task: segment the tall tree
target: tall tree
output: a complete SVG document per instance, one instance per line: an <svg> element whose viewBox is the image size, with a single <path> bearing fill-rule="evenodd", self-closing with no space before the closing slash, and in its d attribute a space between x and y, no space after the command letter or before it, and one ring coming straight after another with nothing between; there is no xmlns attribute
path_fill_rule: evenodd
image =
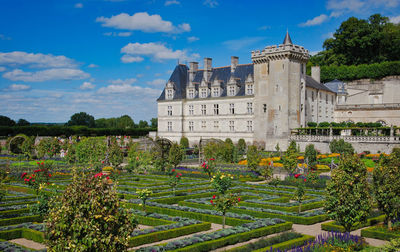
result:
<svg viewBox="0 0 400 252"><path fill-rule="evenodd" d="M17 125L18 126L28 126L31 124L26 120L21 118L21 119L18 120Z"/></svg>
<svg viewBox="0 0 400 252"><path fill-rule="evenodd" d="M124 115L120 117L117 120L117 128L134 128L134 122L132 118L128 115Z"/></svg>
<svg viewBox="0 0 400 252"><path fill-rule="evenodd" d="M95 125L95 121L93 116L88 114L85 112L79 112L81 113L76 113L73 115L72 115L70 119L67 123L68 126L72 126L77 125L83 126L94 127Z"/></svg>
<svg viewBox="0 0 400 252"><path fill-rule="evenodd" d="M0 115L0 126L15 126L15 124L16 124L14 120L10 119L9 117Z"/></svg>
<svg viewBox="0 0 400 252"><path fill-rule="evenodd" d="M147 128L149 126L147 121L141 120L140 119L138 127L141 128Z"/></svg>
<svg viewBox="0 0 400 252"><path fill-rule="evenodd" d="M157 118L153 118L149 121L151 122L151 127L153 128L157 128L158 126L158 119Z"/></svg>

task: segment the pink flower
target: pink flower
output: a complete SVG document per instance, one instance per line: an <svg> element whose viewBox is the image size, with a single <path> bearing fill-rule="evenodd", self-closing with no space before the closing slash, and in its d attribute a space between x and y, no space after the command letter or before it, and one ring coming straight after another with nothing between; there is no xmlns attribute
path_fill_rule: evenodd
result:
<svg viewBox="0 0 400 252"><path fill-rule="evenodd" d="M182 174L180 173L177 174L180 176L182 176Z"/></svg>
<svg viewBox="0 0 400 252"><path fill-rule="evenodd" d="M100 177L104 174L101 172L99 173L94 175L95 178Z"/></svg>

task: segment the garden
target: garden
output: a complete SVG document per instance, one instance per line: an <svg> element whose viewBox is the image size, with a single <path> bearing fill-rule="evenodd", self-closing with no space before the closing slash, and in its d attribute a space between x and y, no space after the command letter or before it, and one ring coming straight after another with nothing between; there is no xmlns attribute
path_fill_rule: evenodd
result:
<svg viewBox="0 0 400 252"><path fill-rule="evenodd" d="M9 138L0 155L0 250L8 251L254 251L398 251L400 247L400 150L394 149L391 154L379 153L355 153L350 144L341 141L331 144L331 153L320 153L310 144L302 154L294 141L284 152L277 146L275 152L266 152L256 146L248 146L242 141L235 145L231 140L210 142L189 150L187 140L183 138L179 144L158 139L150 146L126 137L43 138L39 141L22 135L20 138Z"/></svg>

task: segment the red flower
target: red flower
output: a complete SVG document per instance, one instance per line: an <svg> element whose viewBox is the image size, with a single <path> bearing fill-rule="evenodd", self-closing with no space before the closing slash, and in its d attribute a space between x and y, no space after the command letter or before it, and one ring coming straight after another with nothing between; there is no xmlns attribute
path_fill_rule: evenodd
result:
<svg viewBox="0 0 400 252"><path fill-rule="evenodd" d="M215 159L214 158L210 158L210 161L215 161Z"/></svg>
<svg viewBox="0 0 400 252"><path fill-rule="evenodd" d="M308 180L304 179L304 183L305 182Z"/></svg>
<svg viewBox="0 0 400 252"><path fill-rule="evenodd" d="M49 174L47 175L50 177L53 175Z"/></svg>
<svg viewBox="0 0 400 252"><path fill-rule="evenodd" d="M41 163L37 162L38 165L41 165L39 164Z"/></svg>
<svg viewBox="0 0 400 252"><path fill-rule="evenodd" d="M24 180L25 182L30 180L26 178Z"/></svg>
<svg viewBox="0 0 400 252"><path fill-rule="evenodd" d="M44 162L42 162L41 165L44 165Z"/></svg>
<svg viewBox="0 0 400 252"><path fill-rule="evenodd" d="M35 179L33 179L32 182L35 182Z"/></svg>
<svg viewBox="0 0 400 252"><path fill-rule="evenodd" d="M213 204L213 200L210 200L211 204Z"/></svg>
<svg viewBox="0 0 400 252"><path fill-rule="evenodd" d="M21 178L24 178L27 174L25 171L21 176Z"/></svg>
<svg viewBox="0 0 400 252"><path fill-rule="evenodd" d="M206 166L205 169L208 169L210 167Z"/></svg>
<svg viewBox="0 0 400 252"><path fill-rule="evenodd" d="M238 202L242 201L241 200L240 196L239 198L238 196Z"/></svg>
<svg viewBox="0 0 400 252"><path fill-rule="evenodd" d="M173 172L175 172L175 169L170 170Z"/></svg>
<svg viewBox="0 0 400 252"><path fill-rule="evenodd" d="M100 177L104 174L101 172L99 173L94 175L95 178Z"/></svg>
<svg viewBox="0 0 400 252"><path fill-rule="evenodd" d="M299 174L295 174L294 177L297 178L301 175Z"/></svg>
<svg viewBox="0 0 400 252"><path fill-rule="evenodd" d="M177 174L180 176L182 176L182 174L180 173Z"/></svg>
<svg viewBox="0 0 400 252"><path fill-rule="evenodd" d="M176 178L179 178L179 175L176 175Z"/></svg>
<svg viewBox="0 0 400 252"><path fill-rule="evenodd" d="M109 176L107 176L106 179L109 180Z"/></svg>
<svg viewBox="0 0 400 252"><path fill-rule="evenodd" d="M104 164L104 161L101 161L102 164Z"/></svg>
<svg viewBox="0 0 400 252"><path fill-rule="evenodd" d="M215 199L216 197L216 195L212 195L214 196L211 198Z"/></svg>

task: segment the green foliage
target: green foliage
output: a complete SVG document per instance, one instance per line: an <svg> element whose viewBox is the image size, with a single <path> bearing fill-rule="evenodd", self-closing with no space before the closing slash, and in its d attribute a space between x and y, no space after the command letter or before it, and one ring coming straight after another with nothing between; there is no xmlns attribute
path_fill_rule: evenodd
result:
<svg viewBox="0 0 400 252"><path fill-rule="evenodd" d="M247 152L247 166L250 170L255 171L257 170L259 163L261 159L261 154L258 150L256 146L252 145L248 147Z"/></svg>
<svg viewBox="0 0 400 252"><path fill-rule="evenodd" d="M330 123L328 122L322 122L318 124L318 127L329 127L330 125Z"/></svg>
<svg viewBox="0 0 400 252"><path fill-rule="evenodd" d="M305 155L304 157L306 161L307 159L308 165L308 166L314 169L316 164L317 164L317 157L318 153L315 148L313 144L310 144L306 146L305 151Z"/></svg>
<svg viewBox="0 0 400 252"><path fill-rule="evenodd" d="M217 192L223 195L226 194L226 193L231 186L232 186L233 176L229 175L225 175L219 172L211 179L211 184L214 189L218 191Z"/></svg>
<svg viewBox="0 0 400 252"><path fill-rule="evenodd" d="M68 126L74 126L74 125L91 127L95 127L95 122L94 117L84 112L79 112L81 113L76 113L72 115L70 119L67 123Z"/></svg>
<svg viewBox="0 0 400 252"><path fill-rule="evenodd" d="M123 161L123 152L122 152L118 143L116 139L113 137L111 140L111 145L109 146L107 151L108 155L108 160L113 167L115 168L119 166Z"/></svg>
<svg viewBox="0 0 400 252"><path fill-rule="evenodd" d="M158 119L157 118L153 118L150 120L151 126L151 128L153 128L157 129L158 125Z"/></svg>
<svg viewBox="0 0 400 252"><path fill-rule="evenodd" d="M298 155L296 143L295 141L291 141L291 142L285 154L282 158L283 167L288 173L293 174L295 170L297 167L297 159Z"/></svg>
<svg viewBox="0 0 400 252"><path fill-rule="evenodd" d="M238 152L242 154L246 152L246 146L247 148L245 140L241 138L241 139L238 140L237 149L238 147Z"/></svg>
<svg viewBox="0 0 400 252"><path fill-rule="evenodd" d="M27 120L20 118L22 119L19 119L16 125L19 126L29 126L30 124Z"/></svg>
<svg viewBox="0 0 400 252"><path fill-rule="evenodd" d="M300 178L296 178L297 180L297 187L295 191L294 190L293 199L296 200L299 204L298 213L302 212L301 211L301 204L302 202L305 198L306 193L305 189L305 185L304 181Z"/></svg>
<svg viewBox="0 0 400 252"><path fill-rule="evenodd" d="M128 155L128 164L125 168L128 172L132 172L135 174L144 174L148 169L152 160L152 155L150 152L146 151L139 150L138 145L139 147L138 143L133 143L135 144L130 145Z"/></svg>
<svg viewBox="0 0 400 252"><path fill-rule="evenodd" d="M134 122L131 117L127 115L124 115L118 118L100 118L95 120L95 127L98 128L119 128L123 129L130 128L134 128L135 126Z"/></svg>
<svg viewBox="0 0 400 252"><path fill-rule="evenodd" d="M10 119L9 117L0 115L0 126L15 126L15 124L16 124L14 120Z"/></svg>
<svg viewBox="0 0 400 252"><path fill-rule="evenodd" d="M147 121L141 120L140 119L138 126L140 128L148 128L149 126Z"/></svg>
<svg viewBox="0 0 400 252"><path fill-rule="evenodd" d="M334 139L330 144L329 146L331 153L349 154L353 154L354 153L354 149L351 144L346 142L342 139L338 140Z"/></svg>
<svg viewBox="0 0 400 252"><path fill-rule="evenodd" d="M187 137L183 136L182 138L181 136L180 142L180 146L181 144L182 148L186 149L189 148L189 141Z"/></svg>
<svg viewBox="0 0 400 252"><path fill-rule="evenodd" d="M33 154L33 152L35 148L34 143L35 145L35 137L33 136L30 137L26 136L24 141L21 146L21 150L24 155L30 158L32 158Z"/></svg>
<svg viewBox="0 0 400 252"><path fill-rule="evenodd" d="M398 252L400 249L400 238L396 238L398 239L393 239L381 249L383 249L383 251L388 252Z"/></svg>
<svg viewBox="0 0 400 252"><path fill-rule="evenodd" d="M225 143L222 144L222 148L221 152L222 156L222 160L225 162L231 163L234 162L235 151L235 147L231 139L229 138L227 138L225 142Z"/></svg>
<svg viewBox="0 0 400 252"><path fill-rule="evenodd" d="M339 166L332 173L332 177L331 181L327 183L326 194L327 192L326 199L325 210L331 218L335 220L344 227L347 232L349 232L355 223L366 221L371 209L371 192L370 187L367 181L367 170L364 164L360 161L358 157L351 155L347 155L340 159Z"/></svg>
<svg viewBox="0 0 400 252"><path fill-rule="evenodd" d="M136 221L133 215L128 213L126 209L121 208L118 196L117 197L116 186L112 186L104 176L89 174L80 174L79 177L74 175L74 180L66 189L62 195L52 202L52 209L45 220L46 228L46 243L51 251L63 251L67 250L82 251L126 251L130 235L136 226Z"/></svg>
<svg viewBox="0 0 400 252"><path fill-rule="evenodd" d="M171 165L173 165L174 168L176 168L183 159L185 154L184 151L180 145L176 143L173 143L169 151L168 160Z"/></svg>
<svg viewBox="0 0 400 252"><path fill-rule="evenodd" d="M309 127L317 127L318 124L315 122L308 122L307 125Z"/></svg>
<svg viewBox="0 0 400 252"><path fill-rule="evenodd" d="M232 194L226 195L228 194L223 194L216 196L215 194L210 202L214 206L217 210L217 211L221 212L223 216L223 221L222 226L224 230L225 226L225 216L228 210L234 206L237 206L241 199L236 195Z"/></svg>
<svg viewBox="0 0 400 252"><path fill-rule="evenodd" d="M170 169L172 170L168 173L169 177L169 178L168 182L171 187L173 190L174 195L176 195L176 188L180 182L182 177L182 174L177 172L175 169Z"/></svg>
<svg viewBox="0 0 400 252"><path fill-rule="evenodd" d="M105 158L106 153L107 149L107 144L104 138L102 137L92 137L88 138L83 138L76 146L76 158L79 163L85 164L89 164L97 166L100 166L101 163Z"/></svg>
<svg viewBox="0 0 400 252"><path fill-rule="evenodd" d="M203 172L205 172L208 176L210 180L212 175L215 171L216 166L216 162L215 158L211 158L209 159L205 162L202 164Z"/></svg>
<svg viewBox="0 0 400 252"><path fill-rule="evenodd" d="M139 199L141 199L144 212L145 210L146 212L146 203L147 199L154 193L150 190L146 189L140 189L142 190L137 190L136 193L137 194Z"/></svg>
<svg viewBox="0 0 400 252"><path fill-rule="evenodd" d="M40 159L47 156L48 157L52 157L59 153L61 148L61 146L57 138L43 138L36 147L37 155L39 159Z"/></svg>
<svg viewBox="0 0 400 252"><path fill-rule="evenodd" d="M393 153L388 157L383 157L380 162L379 166L374 169L373 174L373 186L375 198L378 204L378 208L385 213L387 217L386 221L388 224L388 228L392 229L391 223L399 218L400 218L400 157Z"/></svg>

